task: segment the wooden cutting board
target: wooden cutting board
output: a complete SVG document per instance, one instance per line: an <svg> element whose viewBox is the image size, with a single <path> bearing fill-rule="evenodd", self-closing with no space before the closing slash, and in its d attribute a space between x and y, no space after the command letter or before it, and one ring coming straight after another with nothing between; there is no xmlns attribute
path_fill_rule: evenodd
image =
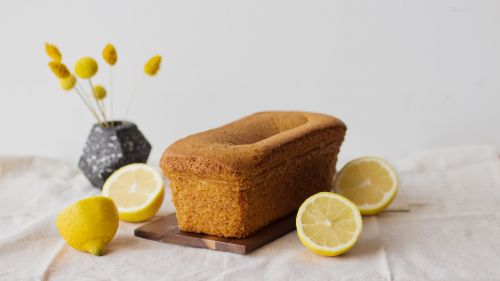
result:
<svg viewBox="0 0 500 281"><path fill-rule="evenodd" d="M243 239L237 239L225 238L196 233L186 232L179 230L175 213L173 213L144 225L134 230L135 236L164 243L168 243L200 248L204 248L219 251L241 254L246 254L290 232L295 229L295 223L296 213L291 214L286 217L275 222L247 238Z"/></svg>

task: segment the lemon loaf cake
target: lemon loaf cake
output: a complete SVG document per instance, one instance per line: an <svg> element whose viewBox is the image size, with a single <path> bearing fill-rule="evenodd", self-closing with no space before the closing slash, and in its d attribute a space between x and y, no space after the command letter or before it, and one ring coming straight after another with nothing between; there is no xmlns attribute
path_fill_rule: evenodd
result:
<svg viewBox="0 0 500 281"><path fill-rule="evenodd" d="M161 157L160 165L165 175L169 178L173 201L180 230L226 237L245 238L274 221L295 211L306 198L318 192L330 190L334 174L338 151L343 140L346 128L343 122L331 116L322 114L302 112L261 112L246 117L218 128L195 134L177 141L168 147Z"/></svg>

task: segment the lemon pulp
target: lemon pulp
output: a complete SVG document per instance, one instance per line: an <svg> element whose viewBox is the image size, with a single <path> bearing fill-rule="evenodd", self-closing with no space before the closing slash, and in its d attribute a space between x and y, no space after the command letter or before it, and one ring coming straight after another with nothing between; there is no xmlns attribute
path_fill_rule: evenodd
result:
<svg viewBox="0 0 500 281"><path fill-rule="evenodd" d="M117 204L120 219L132 222L143 221L153 217L162 205L164 194L164 180L160 173L151 167L145 164L141 164L137 163L128 165L121 168L111 175L104 184L102 194L107 197L111 198Z"/></svg>
<svg viewBox="0 0 500 281"><path fill-rule="evenodd" d="M377 214L384 210L392 202L398 191L398 179L396 173L385 160L377 157L362 157L349 162L341 170L338 174L335 181L334 186L335 191L349 199L359 207L361 214L366 215L372 215Z"/></svg>
<svg viewBox="0 0 500 281"><path fill-rule="evenodd" d="M312 251L317 254L327 256L335 256L343 253L352 248L358 239L362 229L362 220L358 209L354 204L344 197L334 193L326 192L321 192L308 198L300 207L296 218L297 233L301 242Z"/></svg>

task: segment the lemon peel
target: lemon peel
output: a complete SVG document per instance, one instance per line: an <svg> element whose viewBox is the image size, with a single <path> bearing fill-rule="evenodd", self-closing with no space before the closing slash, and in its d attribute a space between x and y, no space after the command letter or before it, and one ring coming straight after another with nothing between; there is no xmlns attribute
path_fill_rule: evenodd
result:
<svg viewBox="0 0 500 281"><path fill-rule="evenodd" d="M103 255L107 244L113 239L118 229L119 219L117 207L111 199L103 196L93 196L79 201L63 209L58 215L56 219L56 226L63 239L72 247L80 251L88 252L94 255Z"/></svg>

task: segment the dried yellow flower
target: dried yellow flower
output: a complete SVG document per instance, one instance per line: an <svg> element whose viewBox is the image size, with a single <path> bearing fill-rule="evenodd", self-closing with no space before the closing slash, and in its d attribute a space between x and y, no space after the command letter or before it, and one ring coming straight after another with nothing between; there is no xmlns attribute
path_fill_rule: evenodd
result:
<svg viewBox="0 0 500 281"><path fill-rule="evenodd" d="M85 57L78 60L75 65L75 72L78 77L84 79L88 79L92 77L97 73L98 69L98 65L96 61L93 58L89 57Z"/></svg>
<svg viewBox="0 0 500 281"><path fill-rule="evenodd" d="M76 84L76 80L75 76L70 74L67 78L60 79L60 87L65 90L68 91L69 91L74 88L75 84Z"/></svg>
<svg viewBox="0 0 500 281"><path fill-rule="evenodd" d="M54 45L49 43L45 43L45 51L46 53L51 59L55 61L60 62L62 61L62 56L58 48Z"/></svg>
<svg viewBox="0 0 500 281"><path fill-rule="evenodd" d="M148 75L152 76L156 75L160 68L161 63L161 59L162 59L160 55L157 55L148 60L144 67L144 72Z"/></svg>
<svg viewBox="0 0 500 281"><path fill-rule="evenodd" d="M93 89L93 91L94 95L97 100L101 100L105 98L107 93L105 88L103 86L99 85L95 85Z"/></svg>
<svg viewBox="0 0 500 281"><path fill-rule="evenodd" d="M70 75L70 73L66 66L63 64L57 61L51 61L50 63L49 61L49 66L52 71L57 77L61 79L66 78Z"/></svg>
<svg viewBox="0 0 500 281"><path fill-rule="evenodd" d="M110 65L115 65L117 61L117 53L115 47L111 44L108 43L103 50L102 55L103 55L103 59Z"/></svg>

